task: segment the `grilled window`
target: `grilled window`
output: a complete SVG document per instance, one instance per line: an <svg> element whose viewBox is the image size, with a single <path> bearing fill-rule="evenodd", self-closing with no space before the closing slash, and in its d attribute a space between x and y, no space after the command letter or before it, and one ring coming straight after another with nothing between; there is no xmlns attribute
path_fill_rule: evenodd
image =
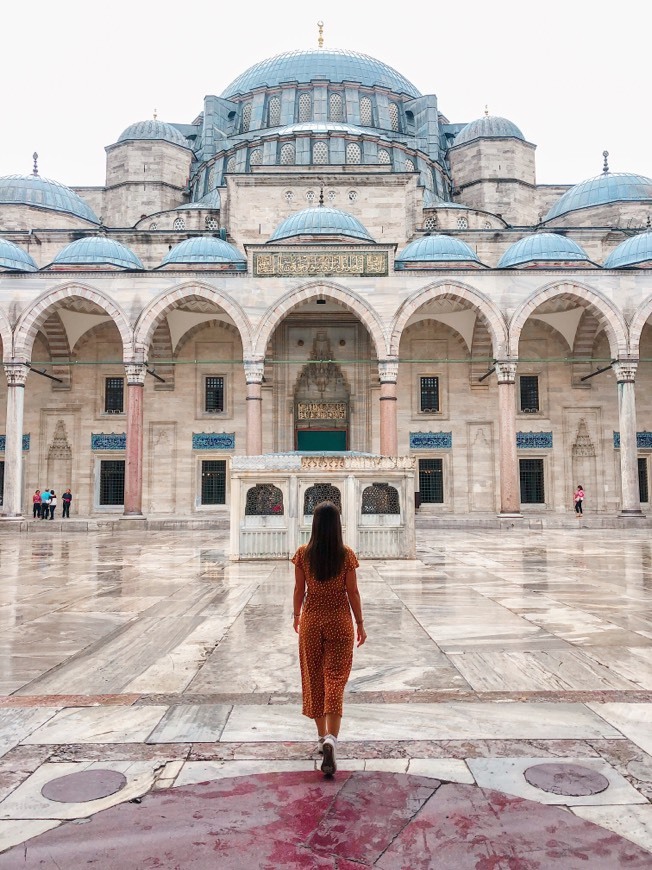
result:
<svg viewBox="0 0 652 870"><path fill-rule="evenodd" d="M303 510L305 517L313 514L316 506L323 501L329 501L336 505L341 513L341 493L338 488L330 484L316 484L306 489L304 496L304 501Z"/></svg>
<svg viewBox="0 0 652 870"><path fill-rule="evenodd" d="M262 165L263 159L263 153L262 149L258 148L252 150L250 154L250 166L257 166Z"/></svg>
<svg viewBox="0 0 652 870"><path fill-rule="evenodd" d="M647 458L643 457L644 458L638 458L638 469L639 491L640 503L649 503L648 475Z"/></svg>
<svg viewBox="0 0 652 870"><path fill-rule="evenodd" d="M520 406L521 412L528 413L534 413L539 411L539 381L538 376L526 376L524 375L520 377Z"/></svg>
<svg viewBox="0 0 652 870"><path fill-rule="evenodd" d="M381 164L387 165L391 163L390 153L385 149L379 149L378 154L378 163Z"/></svg>
<svg viewBox="0 0 652 870"><path fill-rule="evenodd" d="M269 101L268 106L268 127L275 127L280 124L281 108L280 98L277 96L272 96Z"/></svg>
<svg viewBox="0 0 652 870"><path fill-rule="evenodd" d="M124 505L125 460L103 460L100 464L100 482L99 503L106 506L117 505Z"/></svg>
<svg viewBox="0 0 652 870"><path fill-rule="evenodd" d="M369 97L362 97L360 100L360 122L362 126L373 126L373 111L372 102Z"/></svg>
<svg viewBox="0 0 652 870"><path fill-rule="evenodd" d="M124 378L120 377L109 377L105 379L105 413L123 413L124 407Z"/></svg>
<svg viewBox="0 0 652 870"><path fill-rule="evenodd" d="M226 484L226 460L209 460L202 462L201 503L204 505L225 504Z"/></svg>
<svg viewBox="0 0 652 870"><path fill-rule="evenodd" d="M282 147L280 153L280 161L281 165L291 165L295 163L295 148L294 144L290 143L285 143Z"/></svg>
<svg viewBox="0 0 652 870"><path fill-rule="evenodd" d="M342 96L340 93L332 93L329 97L329 118L331 121L340 122L344 120L344 104Z"/></svg>
<svg viewBox="0 0 652 870"><path fill-rule="evenodd" d="M349 142L346 147L346 162L349 164L360 164L362 158L361 149L359 144Z"/></svg>
<svg viewBox="0 0 652 870"><path fill-rule="evenodd" d="M205 411L211 413L218 413L224 411L224 378L220 376L207 376L205 380Z"/></svg>
<svg viewBox="0 0 652 870"><path fill-rule="evenodd" d="M300 123L312 120L312 102L310 94L305 92L300 94L298 104L298 120Z"/></svg>
<svg viewBox="0 0 652 870"><path fill-rule="evenodd" d="M397 103L389 103L389 110L390 130L397 132L399 131L399 111Z"/></svg>
<svg viewBox="0 0 652 870"><path fill-rule="evenodd" d="M439 411L439 378L435 376L420 377L420 411L432 413Z"/></svg>
<svg viewBox="0 0 652 870"><path fill-rule="evenodd" d="M225 170L225 172L229 173L235 171L236 164L236 160L234 155L228 159Z"/></svg>
<svg viewBox="0 0 652 870"><path fill-rule="evenodd" d="M242 110L241 123L241 132L244 133L249 131L251 120L252 108L252 104L249 102L244 105Z"/></svg>
<svg viewBox="0 0 652 870"><path fill-rule="evenodd" d="M263 516L284 515L283 493L281 489L271 484L257 484L247 491L245 513L246 516Z"/></svg>
<svg viewBox="0 0 652 870"><path fill-rule="evenodd" d="M528 504L545 504L544 475L543 459L519 459L521 503Z"/></svg>
<svg viewBox="0 0 652 870"><path fill-rule="evenodd" d="M321 140L314 143L313 148L313 164L327 164L329 156L327 142Z"/></svg>
<svg viewBox="0 0 652 870"><path fill-rule="evenodd" d="M375 483L363 490L362 497L361 514L400 514L400 506L398 490L386 483Z"/></svg>
<svg viewBox="0 0 652 870"><path fill-rule="evenodd" d="M410 159L409 158L405 160L404 168L405 172L413 172L415 171L415 167L414 162Z"/></svg>
<svg viewBox="0 0 652 870"><path fill-rule="evenodd" d="M419 487L422 503L443 503L443 463L442 459L419 459Z"/></svg>

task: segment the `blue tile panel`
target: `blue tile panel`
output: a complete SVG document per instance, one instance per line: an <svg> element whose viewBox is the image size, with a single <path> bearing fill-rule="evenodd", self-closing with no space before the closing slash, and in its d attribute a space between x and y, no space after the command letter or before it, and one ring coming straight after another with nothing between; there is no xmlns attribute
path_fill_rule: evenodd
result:
<svg viewBox="0 0 652 870"><path fill-rule="evenodd" d="M102 236L94 236L73 241L56 254L52 264L60 266L71 265L84 265L97 266L108 265L130 270L143 270L143 265L139 258L128 248L115 240Z"/></svg>
<svg viewBox="0 0 652 870"><path fill-rule="evenodd" d="M302 210L290 216L279 225L268 241L277 241L303 235L316 236L320 235L335 236L342 236L369 241L373 241L372 237L358 219L348 213L332 208L319 206Z"/></svg>
<svg viewBox="0 0 652 870"><path fill-rule="evenodd" d="M611 252L604 262L604 268L620 268L645 263L652 261L652 232L645 232L634 236L621 243ZM0 257L2 256L0 248Z"/></svg>
<svg viewBox="0 0 652 870"><path fill-rule="evenodd" d="M30 433L22 435L22 447L23 451L28 451L30 448ZM5 452L6 435L0 435L0 452Z"/></svg>
<svg viewBox="0 0 652 870"><path fill-rule="evenodd" d="M553 436L552 432L516 432L516 445L518 449L551 449L553 446Z"/></svg>
<svg viewBox="0 0 652 870"><path fill-rule="evenodd" d="M602 174L584 181L569 189L549 211L543 221L548 221L561 215L577 210L620 201L647 201L652 202L652 179L639 175L628 173L602 173Z"/></svg>
<svg viewBox="0 0 652 870"><path fill-rule="evenodd" d="M507 249L498 262L498 268L507 268L533 262L550 261L557 262L574 261L588 261L588 256L576 242L564 236L554 233L538 233L526 237L513 244Z"/></svg>
<svg viewBox="0 0 652 870"><path fill-rule="evenodd" d="M17 205L25 205L68 213L95 224L99 224L99 220L88 204L69 188L55 181L33 175L9 175L0 178L0 204Z"/></svg>
<svg viewBox="0 0 652 870"><path fill-rule="evenodd" d="M126 433L122 433L118 434L114 433L109 434L101 433L91 434L91 450L113 450L124 451L126 448Z"/></svg>
<svg viewBox="0 0 652 870"><path fill-rule="evenodd" d="M636 434L637 446L638 449L652 448L652 433L645 430ZM615 449L620 449L620 432L614 430L613 435L613 444Z"/></svg>
<svg viewBox="0 0 652 870"><path fill-rule="evenodd" d="M512 122L502 117L498 116L486 115L469 123L459 132L454 141L454 145L458 145L475 140L479 138L509 138L526 139L520 129Z"/></svg>
<svg viewBox="0 0 652 870"><path fill-rule="evenodd" d="M442 432L409 432L409 439L410 449L452 449L452 432Z"/></svg>
<svg viewBox="0 0 652 870"><path fill-rule="evenodd" d="M33 272L38 270L38 267L30 255L16 244L5 239L0 239L0 269L5 269L14 271Z"/></svg>
<svg viewBox="0 0 652 870"><path fill-rule="evenodd" d="M192 448L195 450L231 450L235 449L235 433L192 433Z"/></svg>

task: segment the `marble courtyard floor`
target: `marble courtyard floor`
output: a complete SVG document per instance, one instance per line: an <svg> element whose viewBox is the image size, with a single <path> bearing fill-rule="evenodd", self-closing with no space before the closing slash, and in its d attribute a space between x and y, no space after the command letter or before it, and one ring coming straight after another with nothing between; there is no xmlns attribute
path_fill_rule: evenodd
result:
<svg viewBox="0 0 652 870"><path fill-rule="evenodd" d="M359 574L369 640L357 653L346 701L336 778L328 783L319 775L311 723L300 714L295 636L291 628L293 571L287 562L229 564L225 554L227 532L63 533L44 530L27 535L0 534L0 851L0 867L175 867L420 868L501 868L652 867L652 545L648 531L576 529L569 518L569 528L550 531L421 531L418 560L407 562L364 561Z"/></svg>

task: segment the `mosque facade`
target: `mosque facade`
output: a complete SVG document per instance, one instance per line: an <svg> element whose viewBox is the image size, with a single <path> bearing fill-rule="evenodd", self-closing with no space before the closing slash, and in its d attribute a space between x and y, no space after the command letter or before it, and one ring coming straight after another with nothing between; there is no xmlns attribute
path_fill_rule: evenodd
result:
<svg viewBox="0 0 652 870"><path fill-rule="evenodd" d="M573 490L581 482L593 515L643 517L649 506L652 451L652 179L609 168L606 153L600 174L571 186L536 183L535 147L513 121L486 113L471 122L449 121L434 94L424 94L389 65L357 52L320 48L282 54L252 65L186 124L154 119L130 124L106 150L106 180L102 187L69 187L33 172L0 178L0 328L5 376L0 390L2 512L6 520L26 516L36 489L72 487L74 514L101 519L228 516L233 457L330 451L416 458L419 511L435 515L526 517L573 513ZM281 511L273 486L260 486L251 511L267 516Z"/></svg>

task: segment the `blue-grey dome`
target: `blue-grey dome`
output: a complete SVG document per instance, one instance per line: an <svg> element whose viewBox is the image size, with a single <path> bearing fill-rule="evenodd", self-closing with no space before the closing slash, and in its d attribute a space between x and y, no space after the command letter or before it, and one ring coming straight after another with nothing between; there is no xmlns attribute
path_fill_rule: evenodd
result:
<svg viewBox="0 0 652 870"><path fill-rule="evenodd" d="M509 120L499 116L486 115L467 124L457 135L454 141L454 145L459 145L480 138L516 138L524 141L525 137L521 131L514 123Z"/></svg>
<svg viewBox="0 0 652 870"><path fill-rule="evenodd" d="M140 260L130 249L118 242L105 236L94 236L76 240L65 247L56 255L51 265L56 266L112 266L128 270L143 270L143 265Z"/></svg>
<svg viewBox="0 0 652 870"><path fill-rule="evenodd" d="M222 98L230 98L238 94L244 94L260 87L275 87L286 82L309 83L316 79L335 83L356 82L368 87L384 87L396 93L406 94L412 97L419 97L420 93L410 82L388 65L367 55L352 51L336 49L312 49L286 52L264 60L252 66L234 80L222 93Z"/></svg>
<svg viewBox="0 0 652 870"><path fill-rule="evenodd" d="M420 238L408 244L395 259L395 270L402 270L409 268L409 264L416 263L471 262L480 264L477 255L468 244L461 240L444 234L435 234Z"/></svg>
<svg viewBox="0 0 652 870"><path fill-rule="evenodd" d="M319 206L305 209L290 216L279 225L270 238L270 242L306 235L343 236L370 242L374 241L366 229L357 218L345 212L332 208Z"/></svg>
<svg viewBox="0 0 652 870"><path fill-rule="evenodd" d="M566 191L549 211L543 221L548 221L567 213L581 209L622 201L652 201L652 179L636 174L603 172L603 173L580 183Z"/></svg>
<svg viewBox="0 0 652 870"><path fill-rule="evenodd" d="M564 262L569 261L576 262L581 261L588 262L589 258L582 248L574 241L564 236L554 233L538 233L526 237L511 245L504 253L498 263L498 268L507 268L534 262Z"/></svg>
<svg viewBox="0 0 652 870"><path fill-rule="evenodd" d="M652 261L652 232L648 231L634 236L621 243L609 254L604 263L604 268L619 268L646 263Z"/></svg>
<svg viewBox="0 0 652 870"><path fill-rule="evenodd" d="M29 254L17 245L10 241L5 239L0 239L0 269L5 269L15 271L33 272L38 270L37 265Z"/></svg>
<svg viewBox="0 0 652 870"><path fill-rule="evenodd" d="M181 265L198 264L208 265L213 264L221 264L228 265L239 271L246 271L246 259L234 246L218 238L210 236L196 236L185 240L174 246L166 255L161 264L163 266L175 264Z"/></svg>
<svg viewBox="0 0 652 870"><path fill-rule="evenodd" d="M55 181L33 175L8 175L0 178L0 204L13 205L25 205L54 211L67 213L95 224L99 224L99 220L88 204L69 188Z"/></svg>
<svg viewBox="0 0 652 870"><path fill-rule="evenodd" d="M157 140L164 141L190 149L190 145L185 136L171 124L157 120L152 119L133 123L124 130L117 140L119 142L139 140Z"/></svg>

